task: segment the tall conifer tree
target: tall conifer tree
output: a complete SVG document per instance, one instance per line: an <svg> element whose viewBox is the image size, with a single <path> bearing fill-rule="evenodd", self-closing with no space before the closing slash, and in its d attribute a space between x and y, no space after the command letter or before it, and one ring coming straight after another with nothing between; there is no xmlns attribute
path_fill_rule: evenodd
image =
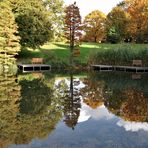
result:
<svg viewBox="0 0 148 148"><path fill-rule="evenodd" d="M66 6L65 13L66 13L65 18L65 36L68 41L70 44L70 51L71 53L70 62L72 65L72 61L73 53L74 49L76 49L75 46L79 45L80 40L81 36L81 32L82 28L81 23L81 18L80 14L79 9L76 5L76 1L75 3L70 5L67 8Z"/></svg>
<svg viewBox="0 0 148 148"><path fill-rule="evenodd" d="M10 65L15 62L15 57L13 56L17 55L20 50L19 39L21 38L16 34L18 33L17 29L18 29L17 25L16 25L14 16L12 12L9 4L8 1L5 0L0 2L0 11L1 9L0 18L0 50L0 62L1 64Z"/></svg>

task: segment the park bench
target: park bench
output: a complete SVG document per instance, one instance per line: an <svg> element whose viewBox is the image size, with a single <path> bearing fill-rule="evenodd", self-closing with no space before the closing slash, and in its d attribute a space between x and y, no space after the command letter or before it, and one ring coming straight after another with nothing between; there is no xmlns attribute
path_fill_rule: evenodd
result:
<svg viewBox="0 0 148 148"><path fill-rule="evenodd" d="M32 64L43 64L43 58L32 58Z"/></svg>
<svg viewBox="0 0 148 148"><path fill-rule="evenodd" d="M133 61L132 65L135 66L142 66L142 60L133 60Z"/></svg>

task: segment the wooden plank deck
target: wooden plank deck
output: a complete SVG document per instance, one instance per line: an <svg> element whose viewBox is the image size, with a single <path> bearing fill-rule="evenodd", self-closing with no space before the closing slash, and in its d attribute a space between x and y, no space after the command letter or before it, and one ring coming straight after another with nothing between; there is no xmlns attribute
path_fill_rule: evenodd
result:
<svg viewBox="0 0 148 148"><path fill-rule="evenodd" d="M18 67L20 71L24 73L27 72L39 72L50 71L51 69L51 65L41 64L18 64Z"/></svg>
<svg viewBox="0 0 148 148"><path fill-rule="evenodd" d="M144 73L148 72L148 67L143 67L129 66L119 66L105 65L91 65L91 66L93 70L104 71L119 71L128 72L143 73L144 71Z"/></svg>

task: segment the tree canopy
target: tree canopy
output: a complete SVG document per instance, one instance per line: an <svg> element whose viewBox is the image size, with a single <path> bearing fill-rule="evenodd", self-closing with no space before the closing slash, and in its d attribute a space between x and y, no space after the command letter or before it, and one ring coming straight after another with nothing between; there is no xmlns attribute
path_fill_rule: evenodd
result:
<svg viewBox="0 0 148 148"><path fill-rule="evenodd" d="M112 9L112 11L108 14L107 19L107 37L110 42L111 39L112 41L115 36L110 36L110 33L113 28L114 28L116 36L118 37L118 41L115 42L118 42L122 40L126 40L135 42L140 43L148 42L147 38L148 34L148 25L147 27L148 21L148 1L146 0L123 0L123 1L119 3L116 7Z"/></svg>
<svg viewBox="0 0 148 148"><path fill-rule="evenodd" d="M106 40L107 42L116 43L125 41L127 42L131 42L131 41L139 43L146 43L148 42L147 38L148 34L148 28L147 23L148 25L148 1L146 0L123 0L109 12L107 16L105 22L105 15L101 12L99 10L95 10L90 13L85 17L84 22L84 29L83 29L85 33L83 37L83 41L95 42L99 42L102 40Z"/></svg>
<svg viewBox="0 0 148 148"><path fill-rule="evenodd" d="M101 41L105 36L105 16L106 18L105 14L104 14L100 11L98 10L94 10L96 11L93 11L86 16L84 22L84 30L85 34L84 37L84 41L88 41L97 42Z"/></svg>
<svg viewBox="0 0 148 148"><path fill-rule="evenodd" d="M148 1L146 0L125 0L126 5L128 6L127 11L130 15L131 21L130 19L129 31L135 41L139 43L146 42L148 39L147 40L148 34L148 24L147 26L148 22Z"/></svg>
<svg viewBox="0 0 148 148"><path fill-rule="evenodd" d="M63 29L64 25L64 1L62 0L45 0L44 3L44 4L48 11L49 15L50 22L52 26L53 36L53 40L56 41L61 41L63 38L64 33Z"/></svg>
<svg viewBox="0 0 148 148"><path fill-rule="evenodd" d="M10 0L13 12L15 14L15 18L17 25L18 23L19 30L18 28L19 34L20 38L21 36L20 44L24 47L28 47L35 48L41 45L50 40L52 36L52 32L51 23L49 19L49 14L42 0L29 0L31 1L25 0Z"/></svg>
<svg viewBox="0 0 148 148"><path fill-rule="evenodd" d="M107 35L107 40L115 43L125 39L126 35L126 31L129 23L129 17L128 13L125 12L121 7L117 6L118 7L113 8L111 12L107 15L106 27Z"/></svg>

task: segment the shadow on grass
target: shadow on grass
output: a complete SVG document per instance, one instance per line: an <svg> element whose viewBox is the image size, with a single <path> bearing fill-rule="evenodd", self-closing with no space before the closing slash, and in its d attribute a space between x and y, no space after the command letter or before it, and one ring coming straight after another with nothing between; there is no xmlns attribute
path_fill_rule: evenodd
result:
<svg viewBox="0 0 148 148"><path fill-rule="evenodd" d="M53 46L51 45L44 47L44 46L35 50L26 49L21 51L18 57L18 62L21 63L31 63L31 59L33 58L37 58L39 57L43 58L45 63L50 63L50 61L54 62L55 63L61 62L68 63L69 61L70 49L69 51L68 46L67 44L55 43L54 42L55 47L51 47ZM76 57L75 58L76 61L80 61L77 63L87 63L89 56L89 55L91 52L95 52L97 50L101 50L99 49L88 47L80 46L80 56Z"/></svg>
<svg viewBox="0 0 148 148"><path fill-rule="evenodd" d="M54 43L54 45L56 45L58 47L65 49L69 49L69 45L67 44L58 43Z"/></svg>

